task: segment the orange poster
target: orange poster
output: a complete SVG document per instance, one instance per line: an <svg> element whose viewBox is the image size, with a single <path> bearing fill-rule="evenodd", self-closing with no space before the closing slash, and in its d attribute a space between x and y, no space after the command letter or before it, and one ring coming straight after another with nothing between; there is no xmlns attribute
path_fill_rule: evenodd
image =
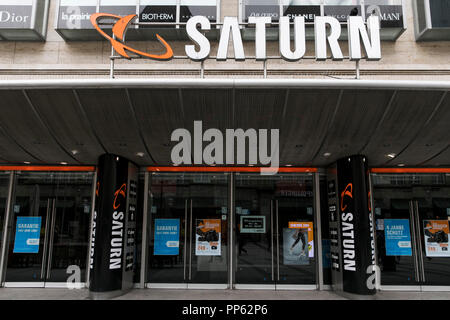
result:
<svg viewBox="0 0 450 320"><path fill-rule="evenodd" d="M309 257L312 258L314 257L314 245L313 222L306 222L292 221L294 222L289 222L289 229L307 229L308 231L308 238L307 236L308 242L308 247Z"/></svg>
<svg viewBox="0 0 450 320"><path fill-rule="evenodd" d="M449 224L448 220L424 220L424 235L426 254L427 257L450 257L449 246Z"/></svg>
<svg viewBox="0 0 450 320"><path fill-rule="evenodd" d="M196 256L221 256L221 219L196 219Z"/></svg>

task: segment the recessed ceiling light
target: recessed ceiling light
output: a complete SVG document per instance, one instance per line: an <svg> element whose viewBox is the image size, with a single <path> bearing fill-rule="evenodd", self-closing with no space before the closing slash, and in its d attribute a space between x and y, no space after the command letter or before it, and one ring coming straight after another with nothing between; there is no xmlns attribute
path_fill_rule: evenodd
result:
<svg viewBox="0 0 450 320"><path fill-rule="evenodd" d="M65 162L60 162L61 165L67 165L69 163Z"/></svg>
<svg viewBox="0 0 450 320"><path fill-rule="evenodd" d="M73 150L70 152L74 155L78 154L80 152L77 150Z"/></svg>
<svg viewBox="0 0 450 320"><path fill-rule="evenodd" d="M30 164L32 163L28 161L24 161L24 164Z"/></svg>
<svg viewBox="0 0 450 320"><path fill-rule="evenodd" d="M404 164L398 164L399 167L404 167L406 165Z"/></svg>
<svg viewBox="0 0 450 320"><path fill-rule="evenodd" d="M396 157L396 154L394 153L385 154L387 155L385 156L392 159Z"/></svg>
<svg viewBox="0 0 450 320"><path fill-rule="evenodd" d="M285 166L289 167L292 167L292 164L288 164Z"/></svg>
<svg viewBox="0 0 450 320"><path fill-rule="evenodd" d="M325 157L330 157L331 155L331 153L327 152L322 155Z"/></svg>
<svg viewBox="0 0 450 320"><path fill-rule="evenodd" d="M137 156L140 157L144 157L144 152L140 152L136 153Z"/></svg>

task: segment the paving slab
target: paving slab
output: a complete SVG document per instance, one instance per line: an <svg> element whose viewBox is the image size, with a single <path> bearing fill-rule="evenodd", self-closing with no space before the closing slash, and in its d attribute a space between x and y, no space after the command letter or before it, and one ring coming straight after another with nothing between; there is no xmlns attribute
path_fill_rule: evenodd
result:
<svg viewBox="0 0 450 320"><path fill-rule="evenodd" d="M128 293L119 297L114 298L114 300L286 300L395 300L450 300L450 292L413 292L385 291L379 292L373 296L362 296L343 293L338 293L331 291L303 291L281 290L276 291L268 290L197 290L175 289L134 289ZM88 289L75 289L71 290L67 289L41 288L0 288L0 300L86 300L90 299Z"/></svg>

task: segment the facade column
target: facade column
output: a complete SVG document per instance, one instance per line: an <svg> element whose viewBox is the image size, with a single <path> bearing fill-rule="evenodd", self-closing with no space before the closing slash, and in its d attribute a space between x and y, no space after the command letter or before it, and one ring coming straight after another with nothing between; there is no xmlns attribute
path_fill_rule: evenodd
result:
<svg viewBox="0 0 450 320"><path fill-rule="evenodd" d="M328 171L328 195L330 228L333 290L356 294L367 295L375 294L375 246L373 234L373 222L371 208L369 178L367 158L361 155L340 158Z"/></svg>
<svg viewBox="0 0 450 320"><path fill-rule="evenodd" d="M127 159L110 154L100 156L98 165L95 207L92 228L92 237L90 255L90 269L89 290L91 298L109 298L123 294L132 288L135 264L136 209L138 168Z"/></svg>

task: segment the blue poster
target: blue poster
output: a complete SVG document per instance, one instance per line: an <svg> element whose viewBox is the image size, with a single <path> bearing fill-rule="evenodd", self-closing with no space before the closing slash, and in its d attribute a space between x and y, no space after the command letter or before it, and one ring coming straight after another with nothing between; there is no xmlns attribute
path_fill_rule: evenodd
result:
<svg viewBox="0 0 450 320"><path fill-rule="evenodd" d="M17 217L16 229L14 246L13 253L38 253L39 251L40 234L41 226L41 217Z"/></svg>
<svg viewBox="0 0 450 320"><path fill-rule="evenodd" d="M408 219L384 219L385 246L386 248L386 256L412 256L411 242L410 229L410 224Z"/></svg>
<svg viewBox="0 0 450 320"><path fill-rule="evenodd" d="M180 219L155 219L154 247L154 255L178 255L179 253L180 224Z"/></svg>

